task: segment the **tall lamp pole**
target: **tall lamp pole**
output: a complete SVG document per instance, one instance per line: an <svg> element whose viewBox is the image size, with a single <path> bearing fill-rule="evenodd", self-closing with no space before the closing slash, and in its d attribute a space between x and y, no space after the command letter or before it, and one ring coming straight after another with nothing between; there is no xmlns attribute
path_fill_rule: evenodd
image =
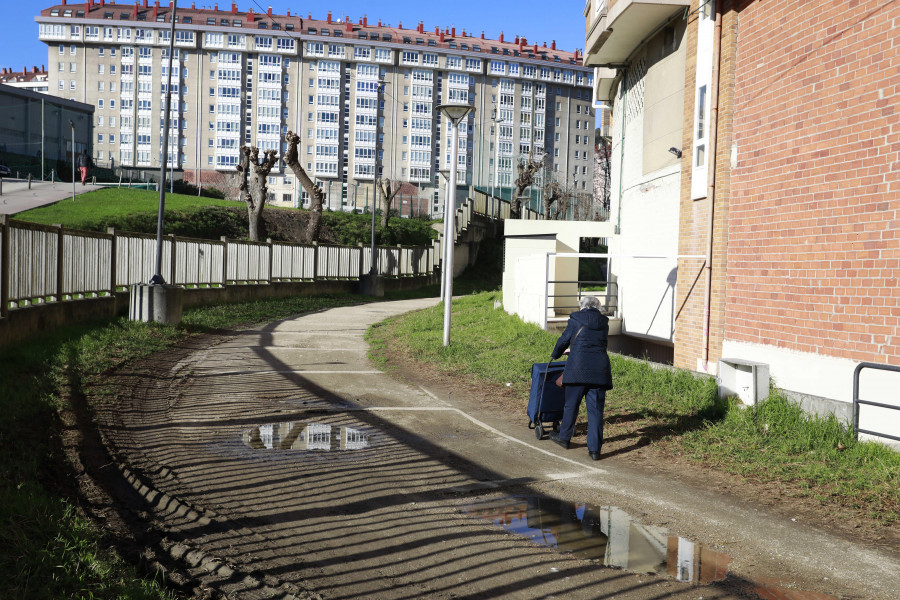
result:
<svg viewBox="0 0 900 600"><path fill-rule="evenodd" d="M443 104L436 108L450 121L452 128L451 142L449 187L450 191L446 200L445 219L448 235L446 240L447 258L443 275L445 279L445 284L443 346L447 348L450 344L450 329L452 298L453 270L453 246L455 234L456 186L457 172L459 124L470 112L474 112L474 107L468 105L452 104Z"/></svg>
<svg viewBox="0 0 900 600"><path fill-rule="evenodd" d="M162 267L163 225L164 219L166 165L167 167L170 117L172 78L172 72L174 49L177 0L172 0L171 25L168 64L168 77L164 110L163 140L161 150L159 184L159 193L158 216L155 272L149 283L156 285L165 285L165 281L161 273Z"/></svg>
<svg viewBox="0 0 900 600"><path fill-rule="evenodd" d="M448 227L448 217L445 209L443 229L443 263L446 267L448 256L448 247L452 247L452 240L448 243L451 238ZM450 169L443 169L438 172L443 177L445 192L445 208L449 201L450 193L450 189L449 185L450 179ZM446 300L446 280L442 271L440 297L442 302Z"/></svg>
<svg viewBox="0 0 900 600"><path fill-rule="evenodd" d="M74 123L70 118L69 123L71 128L72 146L72 201L75 202L75 190L76 172L77 166L76 166L75 143L75 127Z"/></svg>
<svg viewBox="0 0 900 600"><path fill-rule="evenodd" d="M369 275L373 277L377 275L376 230L376 209L379 187L379 168L381 161L379 157L382 145L379 141L379 133L378 122L376 119L376 139L375 162L375 171L373 177L374 189L371 210L372 215L371 228L371 255ZM379 104L376 106L380 106L381 95L384 91L386 82L383 78L378 81L378 96Z"/></svg>

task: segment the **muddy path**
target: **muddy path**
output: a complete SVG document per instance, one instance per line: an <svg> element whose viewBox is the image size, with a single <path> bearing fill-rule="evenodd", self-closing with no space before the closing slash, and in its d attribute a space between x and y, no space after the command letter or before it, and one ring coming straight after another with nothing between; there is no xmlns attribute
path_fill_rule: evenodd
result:
<svg viewBox="0 0 900 600"><path fill-rule="evenodd" d="M85 465L86 478L95 487L96 513L115 515L113 531L119 538L135 537L128 554L142 557L148 568L163 567L187 596L216 598L699 598L776 597L778 587L808 592L794 598L892 598L900 585L898 552L860 541L778 506L773 509L686 469L676 461L649 469L655 459L618 456L592 464L584 451L566 451L545 441L539 443L503 400L406 362L388 375L370 364L363 336L368 326L389 316L428 305L434 300L414 300L335 309L221 335L192 338L178 347L110 375L104 386L116 393L94 404L99 439L74 443L75 451L102 446ZM509 530L516 526L542 538L536 543Z"/></svg>

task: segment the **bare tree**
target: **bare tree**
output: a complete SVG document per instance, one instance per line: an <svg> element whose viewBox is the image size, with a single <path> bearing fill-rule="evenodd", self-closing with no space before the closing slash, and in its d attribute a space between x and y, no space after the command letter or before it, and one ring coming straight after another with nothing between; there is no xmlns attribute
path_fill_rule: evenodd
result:
<svg viewBox="0 0 900 600"><path fill-rule="evenodd" d="M565 192L559 182L546 177L543 189L544 216L548 221L551 217L551 208L554 203L560 199Z"/></svg>
<svg viewBox="0 0 900 600"><path fill-rule="evenodd" d="M521 197L527 188L532 185L535 173L541 169L543 164L543 160L534 160L529 152L528 157L517 165L519 175L515 182L515 192L511 202L510 211L510 218L521 218Z"/></svg>
<svg viewBox="0 0 900 600"><path fill-rule="evenodd" d="M595 138L597 140L596 149L597 164L595 168L595 193L599 199L600 208L594 216L595 219L599 219L601 215L608 212L610 205L611 177L611 142L609 138L601 136L598 129Z"/></svg>
<svg viewBox="0 0 900 600"><path fill-rule="evenodd" d="M277 151L271 150L265 151L263 162L259 163L259 150L256 146L251 147L243 146L241 150L240 161L236 168L238 172L240 183L239 187L241 199L246 202L248 210L248 222L249 236L252 241L259 241L259 220L264 208L267 197L267 177L276 162Z"/></svg>
<svg viewBox="0 0 900 600"><path fill-rule="evenodd" d="M312 242L318 241L321 225L321 219L325 195L320 186L314 183L300 164L298 156L298 147L300 136L289 130L285 138L288 146L283 158L284 162L293 172L310 198L311 217L307 229L307 237Z"/></svg>
<svg viewBox="0 0 900 600"><path fill-rule="evenodd" d="M562 189L560 195L558 199L557 207L557 211L555 217L556 220L563 220L567 214L569 205L571 198L571 191Z"/></svg>
<svg viewBox="0 0 900 600"><path fill-rule="evenodd" d="M383 210L381 221L382 227L386 228L388 224L389 216L393 200L401 188L402 182L398 180L394 181L386 178L382 178L375 181L381 193L383 200L382 204Z"/></svg>

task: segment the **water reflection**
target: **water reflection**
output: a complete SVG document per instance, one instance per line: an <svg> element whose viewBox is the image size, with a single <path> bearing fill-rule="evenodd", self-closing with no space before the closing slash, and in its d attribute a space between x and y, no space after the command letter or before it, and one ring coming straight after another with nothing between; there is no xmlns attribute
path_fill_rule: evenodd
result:
<svg viewBox="0 0 900 600"><path fill-rule="evenodd" d="M466 507L467 512L502 525L508 530L526 537L534 542L574 554L585 559L598 560L604 565L641 573L652 573L669 576L679 581L704 584L724 579L732 559L726 555L712 551L685 538L670 535L663 528L641 524L619 508L611 507L595 507L584 504L575 504L544 497L524 497L479 502Z"/></svg>
<svg viewBox="0 0 900 600"><path fill-rule="evenodd" d="M358 429L344 426L334 427L330 424L298 422L286 422L260 425L244 432L242 436L244 443L255 449L314 450L324 451L337 450L357 450L369 447L369 435Z"/></svg>

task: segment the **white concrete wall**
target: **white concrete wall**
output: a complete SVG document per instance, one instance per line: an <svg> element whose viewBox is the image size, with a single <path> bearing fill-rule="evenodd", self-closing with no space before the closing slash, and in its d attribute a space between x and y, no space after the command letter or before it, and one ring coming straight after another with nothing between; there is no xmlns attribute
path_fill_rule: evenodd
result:
<svg viewBox="0 0 900 600"><path fill-rule="evenodd" d="M610 219L620 227L619 236L610 245L610 254L667 256L674 257L678 254L679 209L681 181L680 166L674 166L643 174L642 156L644 133L643 103L619 97L615 106L612 130L612 184ZM617 282L623 333L666 343L674 343L675 289L677 278L677 259L613 258L610 267L612 278ZM627 123L622 140L623 108L629 105ZM628 90L631 95L641 93L639 87Z"/></svg>
<svg viewBox="0 0 900 600"><path fill-rule="evenodd" d="M545 287L547 266L545 253L520 257L516 260L515 267L514 295L516 308L514 312L524 321L542 326L546 309ZM554 278L555 273L553 261L550 261L550 279ZM513 312L509 310L504 302L504 308L509 312ZM506 288L504 284L504 297L506 297Z"/></svg>
<svg viewBox="0 0 900 600"><path fill-rule="evenodd" d="M590 222L523 220L506 220L505 225L505 268L503 276L503 305L507 312L517 314L526 321L542 324L547 277L546 254L551 253L573 253L578 252L581 237L593 237L604 238L613 236L614 225L607 222ZM577 258L561 258L550 260L550 280L577 280ZM560 294L576 294L577 284L555 284L550 286L550 296ZM558 304L576 304L576 298L558 298ZM572 310L559 310L560 314L568 314ZM556 299L551 298L550 303L552 308ZM534 298L540 295L540 305Z"/></svg>
<svg viewBox="0 0 900 600"><path fill-rule="evenodd" d="M773 346L735 341L726 339L723 343L723 357L744 359L768 364L771 377L777 387L791 392L824 398L852 405L853 393L853 373L858 363L853 360L795 351ZM900 406L900 373L877 371L867 369L862 371L860 378L860 399ZM900 436L900 411L861 405L860 416L860 428Z"/></svg>
<svg viewBox="0 0 900 600"><path fill-rule="evenodd" d="M510 313L518 314L518 306L519 288L524 287L534 288L534 292L543 294L545 287L545 268L543 264L546 253L556 252L556 240L552 238L536 239L538 238L506 237L504 244L504 268L502 284L504 310ZM542 279L539 283L530 279L521 282L517 266L518 259L538 256L541 263L539 274Z"/></svg>

